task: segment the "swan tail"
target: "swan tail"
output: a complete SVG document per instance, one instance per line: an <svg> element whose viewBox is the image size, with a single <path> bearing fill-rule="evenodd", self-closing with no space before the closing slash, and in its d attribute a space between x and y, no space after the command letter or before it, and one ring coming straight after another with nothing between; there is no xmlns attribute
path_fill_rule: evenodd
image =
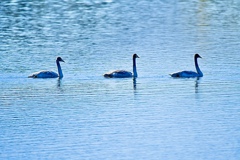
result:
<svg viewBox="0 0 240 160"><path fill-rule="evenodd" d="M112 78L114 76L112 74L106 73L103 75L105 78Z"/></svg>
<svg viewBox="0 0 240 160"><path fill-rule="evenodd" d="M35 75L32 75L28 76L28 78L37 78L37 76Z"/></svg>
<svg viewBox="0 0 240 160"><path fill-rule="evenodd" d="M172 77L180 77L180 74L178 73L177 73L168 74Z"/></svg>

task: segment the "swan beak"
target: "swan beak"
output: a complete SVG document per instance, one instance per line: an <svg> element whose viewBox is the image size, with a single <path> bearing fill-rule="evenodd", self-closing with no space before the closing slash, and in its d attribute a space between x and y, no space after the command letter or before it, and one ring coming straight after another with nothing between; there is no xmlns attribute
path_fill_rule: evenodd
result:
<svg viewBox="0 0 240 160"><path fill-rule="evenodd" d="M137 54L136 57L136 58L140 58Z"/></svg>

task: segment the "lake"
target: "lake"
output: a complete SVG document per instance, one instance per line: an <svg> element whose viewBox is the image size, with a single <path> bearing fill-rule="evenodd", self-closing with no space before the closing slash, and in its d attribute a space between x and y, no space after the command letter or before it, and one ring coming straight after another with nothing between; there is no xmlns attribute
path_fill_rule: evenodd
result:
<svg viewBox="0 0 240 160"><path fill-rule="evenodd" d="M45 0L41 1L29 0L8 0L0 2L0 133L0 159L50 159L127 160L157 160L162 159L183 160L240 160L240 53L240 2L236 0L224 0L220 1L206 0L177 0L169 1L163 0L123 1L111 0ZM134 52L138 54L137 64L138 78L120 78L112 79L103 77L103 73L116 69L124 69L132 71L132 56ZM57 71L55 59L59 56L66 62L61 64L64 78L38 79L27 78L31 73L41 70L50 70ZM181 70L195 70L193 58L195 53L201 54L202 59L198 59L199 65L204 75L202 78L172 78L168 74Z"/></svg>

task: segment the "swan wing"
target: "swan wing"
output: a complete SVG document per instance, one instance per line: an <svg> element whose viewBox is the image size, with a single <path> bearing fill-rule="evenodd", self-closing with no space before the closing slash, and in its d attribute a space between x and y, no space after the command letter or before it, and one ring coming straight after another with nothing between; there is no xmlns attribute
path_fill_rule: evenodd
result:
<svg viewBox="0 0 240 160"><path fill-rule="evenodd" d="M29 78L54 78L58 77L58 74L52 71L38 71L40 72L36 72L29 76Z"/></svg>
<svg viewBox="0 0 240 160"><path fill-rule="evenodd" d="M112 71L104 74L104 77L113 78L125 78L132 77L132 73L128 71L122 70L115 70L117 71Z"/></svg>
<svg viewBox="0 0 240 160"><path fill-rule="evenodd" d="M172 77L179 77L188 78L195 77L199 77L199 74L195 72L191 71L181 71L179 72L178 72L170 74Z"/></svg>

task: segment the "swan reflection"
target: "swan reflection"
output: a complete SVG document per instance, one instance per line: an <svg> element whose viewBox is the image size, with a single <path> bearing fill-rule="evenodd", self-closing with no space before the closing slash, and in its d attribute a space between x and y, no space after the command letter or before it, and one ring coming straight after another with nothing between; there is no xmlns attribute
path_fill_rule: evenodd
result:
<svg viewBox="0 0 240 160"><path fill-rule="evenodd" d="M199 77L197 77L195 81L195 93L198 93L198 89L199 83L201 78Z"/></svg>
<svg viewBox="0 0 240 160"><path fill-rule="evenodd" d="M137 88L137 84L136 86L137 81L136 83L136 77L134 77L133 80L133 89L136 90Z"/></svg>
<svg viewBox="0 0 240 160"><path fill-rule="evenodd" d="M57 81L57 87L61 87L62 85L62 79L60 77Z"/></svg>

